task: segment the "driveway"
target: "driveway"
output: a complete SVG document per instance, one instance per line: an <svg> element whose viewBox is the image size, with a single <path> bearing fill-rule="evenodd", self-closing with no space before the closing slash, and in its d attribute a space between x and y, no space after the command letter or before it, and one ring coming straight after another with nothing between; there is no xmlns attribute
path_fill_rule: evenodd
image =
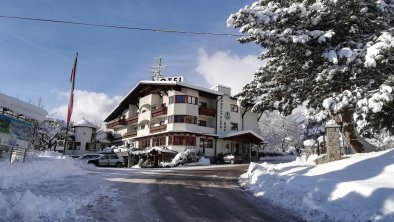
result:
<svg viewBox="0 0 394 222"><path fill-rule="evenodd" d="M103 221L216 221L296 221L296 219L273 207L266 203L260 202L238 187L237 178L247 170L248 165L220 165L218 166L173 168L169 169L132 169L98 168L93 173L102 174L107 180L112 181L112 185L119 197L115 200L105 200L101 203L92 204L102 206L94 210L83 211L96 220Z"/></svg>

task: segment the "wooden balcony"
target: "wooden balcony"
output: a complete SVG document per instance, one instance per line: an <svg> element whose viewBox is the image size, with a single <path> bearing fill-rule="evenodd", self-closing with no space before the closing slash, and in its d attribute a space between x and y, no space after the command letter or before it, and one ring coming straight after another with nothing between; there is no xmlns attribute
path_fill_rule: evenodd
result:
<svg viewBox="0 0 394 222"><path fill-rule="evenodd" d="M126 125L126 120L124 119L117 119L113 120L107 123L106 126L107 128L112 129L119 126Z"/></svg>
<svg viewBox="0 0 394 222"><path fill-rule="evenodd" d="M129 125L134 124L138 122L138 114L136 114L126 119L127 124Z"/></svg>
<svg viewBox="0 0 394 222"><path fill-rule="evenodd" d="M155 109L151 111L152 118L153 118L163 115L167 115L167 108L166 106L162 106L160 107Z"/></svg>
<svg viewBox="0 0 394 222"><path fill-rule="evenodd" d="M125 138L138 136L137 135L137 131L131 131L126 133L122 136Z"/></svg>
<svg viewBox="0 0 394 222"><path fill-rule="evenodd" d="M199 115L202 115L211 117L215 117L216 115L216 110L211 108L203 107L199 107Z"/></svg>
<svg viewBox="0 0 394 222"><path fill-rule="evenodd" d="M150 133L154 133L164 131L166 130L167 126L165 123L164 125L162 125L150 128Z"/></svg>

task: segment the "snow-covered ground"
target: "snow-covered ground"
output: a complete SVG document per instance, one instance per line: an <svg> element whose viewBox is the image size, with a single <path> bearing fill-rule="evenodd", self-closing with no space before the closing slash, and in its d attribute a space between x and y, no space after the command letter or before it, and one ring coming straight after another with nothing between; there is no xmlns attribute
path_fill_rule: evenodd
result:
<svg viewBox="0 0 394 222"><path fill-rule="evenodd" d="M116 197L116 193L111 189L110 182L105 180L99 174L89 174L89 166L80 161L56 155L52 152L47 152L40 155L34 155L29 157L27 162L23 163L16 162L12 164L8 162L6 157L0 160L0 221L70 221L81 220L88 221L93 219L89 215L89 211L93 211L91 204L102 200Z"/></svg>
<svg viewBox="0 0 394 222"><path fill-rule="evenodd" d="M240 177L240 184L255 196L271 202L275 205L288 209L308 221L394 221L394 148L386 151L354 155L347 159L319 165L303 161L296 161L280 164L261 163L263 164L251 163L247 172Z"/></svg>

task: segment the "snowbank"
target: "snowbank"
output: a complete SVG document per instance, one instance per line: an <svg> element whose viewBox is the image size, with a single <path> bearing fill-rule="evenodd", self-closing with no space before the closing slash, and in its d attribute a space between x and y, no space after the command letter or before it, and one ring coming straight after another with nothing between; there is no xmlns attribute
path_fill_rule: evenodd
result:
<svg viewBox="0 0 394 222"><path fill-rule="evenodd" d="M358 154L354 155L350 158L321 165L315 165L311 163L296 161L277 165L265 163L261 164L251 163L247 173L243 174L240 179L240 184L257 197L260 197L270 201L274 204L288 209L308 221L394 221L394 149L385 151L365 154Z"/></svg>
<svg viewBox="0 0 394 222"><path fill-rule="evenodd" d="M194 163L188 163L189 166L206 166L210 165L210 160L209 158L201 157L198 162Z"/></svg>
<svg viewBox="0 0 394 222"><path fill-rule="evenodd" d="M18 162L14 163L10 163L6 160L0 162L0 203L1 221L74 221L82 218L78 214L78 210L85 206L87 206L104 194L109 195L110 186L106 185L104 180L98 175L89 175L86 170L91 167L80 161L65 157L58 153L52 152L46 152L44 153L29 157L28 162L22 163Z"/></svg>
<svg viewBox="0 0 394 222"><path fill-rule="evenodd" d="M296 160L297 155L281 155L277 156L268 156L260 157L260 161L270 161L274 160L281 161L292 161Z"/></svg>

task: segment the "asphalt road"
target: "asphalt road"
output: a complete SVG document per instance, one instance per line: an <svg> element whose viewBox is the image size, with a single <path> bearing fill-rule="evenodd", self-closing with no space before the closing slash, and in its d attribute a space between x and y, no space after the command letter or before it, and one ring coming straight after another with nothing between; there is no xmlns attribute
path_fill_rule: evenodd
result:
<svg viewBox="0 0 394 222"><path fill-rule="evenodd" d="M97 173L101 174L112 182L114 189L120 196L114 200L105 200L95 205L101 205L100 210L96 209L93 215L95 221L167 221L171 222L184 221L216 221L220 222L247 221L297 221L296 219L282 211L256 199L238 187L237 179L242 173L246 172L248 165L221 165L223 166L162 169L121 169L97 168Z"/></svg>

